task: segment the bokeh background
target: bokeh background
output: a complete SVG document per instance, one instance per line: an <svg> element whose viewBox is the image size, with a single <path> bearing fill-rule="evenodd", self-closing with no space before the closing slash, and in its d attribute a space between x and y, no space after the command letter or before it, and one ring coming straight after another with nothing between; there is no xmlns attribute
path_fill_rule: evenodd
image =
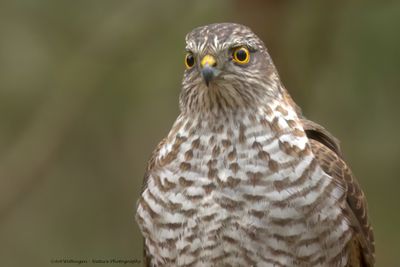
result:
<svg viewBox="0 0 400 267"><path fill-rule="evenodd" d="M92 259L141 259L142 243L134 217L134 211L147 159L158 142L168 131L178 113L178 97L183 68L185 34L196 26L216 22L232 21L248 25L264 40L276 64L285 85L308 117L324 125L341 140L346 159L359 179L368 198L371 219L375 229L378 266L399 266L400 238L400 141L400 98L400 1L394 1L211 1L135 1L87 0L83 1L51 0L0 1L0 266L60 266L64 264L50 264L52 259L87 260L90 267Z"/></svg>

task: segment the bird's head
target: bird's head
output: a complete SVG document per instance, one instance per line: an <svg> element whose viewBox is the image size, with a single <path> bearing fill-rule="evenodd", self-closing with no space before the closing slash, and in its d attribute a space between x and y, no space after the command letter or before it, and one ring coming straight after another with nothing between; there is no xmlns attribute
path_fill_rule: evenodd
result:
<svg viewBox="0 0 400 267"><path fill-rule="evenodd" d="M222 112L255 106L263 102L265 105L270 97L280 97L280 81L274 65L263 43L247 26L231 23L218 23L195 28L186 37L186 54L184 60L186 69L184 75L180 102L181 110L187 112L211 112L215 114Z"/></svg>

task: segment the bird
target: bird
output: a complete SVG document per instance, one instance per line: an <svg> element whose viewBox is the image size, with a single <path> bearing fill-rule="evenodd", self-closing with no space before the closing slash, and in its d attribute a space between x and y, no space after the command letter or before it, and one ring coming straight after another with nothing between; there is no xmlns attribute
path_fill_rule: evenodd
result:
<svg viewBox="0 0 400 267"><path fill-rule="evenodd" d="M344 158L339 141L322 126L306 118L282 83L276 68L264 43L249 27L234 23L216 23L195 28L187 34L184 61L185 67L179 101L180 113L167 136L159 143L149 160L137 206L135 217L144 240L144 261L147 266L375 266L373 230L368 217L366 197Z"/></svg>

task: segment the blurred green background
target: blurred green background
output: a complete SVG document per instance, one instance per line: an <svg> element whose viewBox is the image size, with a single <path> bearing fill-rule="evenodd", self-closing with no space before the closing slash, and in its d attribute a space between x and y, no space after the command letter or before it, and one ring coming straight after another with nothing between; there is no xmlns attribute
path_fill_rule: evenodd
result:
<svg viewBox="0 0 400 267"><path fill-rule="evenodd" d="M378 266L398 266L400 228L400 161L399 123L400 107L400 1L210 1L135 1L87 0L83 1L49 0L0 1L0 266L61 266L49 263L53 259L141 259L142 243L134 218L135 203L138 196L147 159L158 142L167 133L178 113L178 97L183 68L185 34L196 26L216 22L232 21L248 25L264 40L276 64L285 85L308 117L323 124L342 141L345 157L358 177L368 198L371 219L375 229Z"/></svg>

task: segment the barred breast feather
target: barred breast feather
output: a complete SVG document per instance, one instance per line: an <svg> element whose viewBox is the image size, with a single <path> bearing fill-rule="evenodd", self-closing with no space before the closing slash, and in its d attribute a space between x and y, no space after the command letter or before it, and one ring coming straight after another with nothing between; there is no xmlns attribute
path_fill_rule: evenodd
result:
<svg viewBox="0 0 400 267"><path fill-rule="evenodd" d="M150 161L142 193L138 203L137 220L144 236L149 266L346 266L355 261L350 251L361 254L359 247L368 248L360 259L366 263L372 261L373 248L370 244L373 240L363 209L365 204L358 195L362 193L347 167L336 152L316 138L318 129L310 127L306 120L300 117L290 105L275 102L264 108L260 108L253 111L238 111L221 118L203 118L199 116L179 116L168 136L160 144ZM314 139L307 137L314 129Z"/></svg>

